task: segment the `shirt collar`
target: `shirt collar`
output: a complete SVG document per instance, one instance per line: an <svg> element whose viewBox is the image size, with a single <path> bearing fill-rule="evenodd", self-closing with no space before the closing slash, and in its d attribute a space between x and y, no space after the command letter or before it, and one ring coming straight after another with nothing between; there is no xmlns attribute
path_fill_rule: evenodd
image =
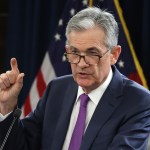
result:
<svg viewBox="0 0 150 150"><path fill-rule="evenodd" d="M103 84L102 84L98 87L89 93L88 95L91 101L93 101L93 103L97 105L102 96L107 88L112 79L113 75L112 69L110 69L108 76L104 82ZM78 89L77 97L76 101L78 101L80 95L84 93L84 92L81 86L79 86Z"/></svg>

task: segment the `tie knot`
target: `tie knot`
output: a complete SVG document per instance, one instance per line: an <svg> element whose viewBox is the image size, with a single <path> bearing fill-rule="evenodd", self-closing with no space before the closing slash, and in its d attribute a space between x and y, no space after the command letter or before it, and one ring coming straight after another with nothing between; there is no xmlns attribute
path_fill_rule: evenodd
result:
<svg viewBox="0 0 150 150"><path fill-rule="evenodd" d="M88 95L84 94L83 94L81 95L80 96L80 106L85 107L86 107L89 100L89 99Z"/></svg>

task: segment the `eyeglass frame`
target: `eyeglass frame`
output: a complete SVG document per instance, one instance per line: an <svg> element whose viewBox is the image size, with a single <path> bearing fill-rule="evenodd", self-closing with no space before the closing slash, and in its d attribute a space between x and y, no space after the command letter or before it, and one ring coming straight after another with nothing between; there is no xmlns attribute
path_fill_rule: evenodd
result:
<svg viewBox="0 0 150 150"><path fill-rule="evenodd" d="M110 50L107 50L106 52L101 55L98 54L92 55L91 56L98 56L99 58L98 62L95 64L91 64L86 62L85 56L89 56L91 55L82 55L77 53L69 52L70 53L66 52L65 51L64 55L69 63L72 64L78 64L81 60L81 58L83 58L86 64L90 65L94 65L98 64L101 58L107 54ZM73 54L78 56L79 57L79 61L76 63L74 63L70 62L67 56L67 54Z"/></svg>

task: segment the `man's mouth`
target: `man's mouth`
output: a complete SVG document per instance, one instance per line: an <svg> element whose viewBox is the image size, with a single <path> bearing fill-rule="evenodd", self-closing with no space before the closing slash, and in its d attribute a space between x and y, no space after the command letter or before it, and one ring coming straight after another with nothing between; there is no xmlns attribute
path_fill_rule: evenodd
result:
<svg viewBox="0 0 150 150"><path fill-rule="evenodd" d="M88 76L88 74L86 73L81 72L77 74L80 76L78 77L84 78Z"/></svg>

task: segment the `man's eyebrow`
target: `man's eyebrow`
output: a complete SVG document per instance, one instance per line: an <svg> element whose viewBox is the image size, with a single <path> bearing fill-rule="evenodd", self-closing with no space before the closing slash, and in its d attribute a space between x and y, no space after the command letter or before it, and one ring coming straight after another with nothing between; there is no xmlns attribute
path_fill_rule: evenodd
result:
<svg viewBox="0 0 150 150"><path fill-rule="evenodd" d="M89 47L91 48L87 48L87 50L100 50L98 48L94 47Z"/></svg>
<svg viewBox="0 0 150 150"><path fill-rule="evenodd" d="M77 48L75 47L70 45L69 47L72 48Z"/></svg>
<svg viewBox="0 0 150 150"><path fill-rule="evenodd" d="M86 51L96 51L94 52L102 53L102 50L96 47L91 47L86 49L88 50Z"/></svg>
<svg viewBox="0 0 150 150"><path fill-rule="evenodd" d="M73 46L69 46L71 50L72 49L77 50L79 49Z"/></svg>
<svg viewBox="0 0 150 150"><path fill-rule="evenodd" d="M84 50L87 52L91 52L89 51L98 52L100 55L102 52L102 50L96 47L90 47ZM71 51L72 50L81 51L79 49L73 46L69 46Z"/></svg>

